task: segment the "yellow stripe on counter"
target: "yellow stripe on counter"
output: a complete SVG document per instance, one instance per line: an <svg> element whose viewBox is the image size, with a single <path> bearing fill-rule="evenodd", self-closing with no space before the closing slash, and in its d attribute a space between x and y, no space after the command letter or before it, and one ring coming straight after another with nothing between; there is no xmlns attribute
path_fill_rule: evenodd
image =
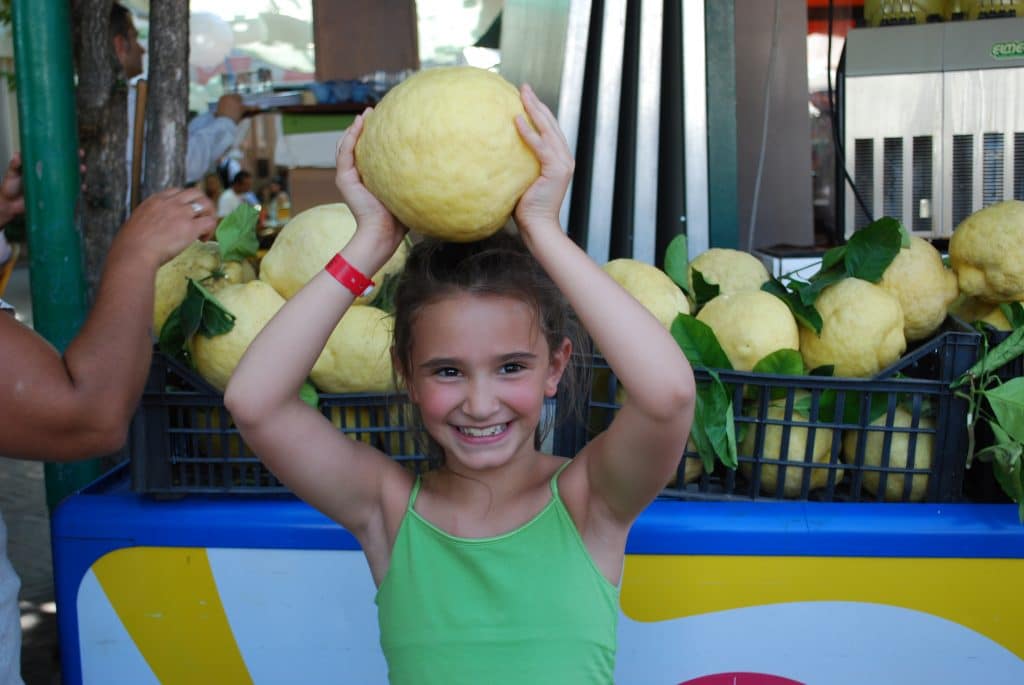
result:
<svg viewBox="0 0 1024 685"><path fill-rule="evenodd" d="M753 606L795 602L844 601L889 605L915 610L953 621L985 636L1024 659L1024 597L1014 579L1024 578L1024 559L780 557L758 556L680 556L626 555L621 601L623 614L637 621L653 622Z"/></svg>
<svg viewBox="0 0 1024 685"><path fill-rule="evenodd" d="M249 685L253 682L238 647L224 611L205 548L130 547L114 551L95 562L92 568L112 606L161 685L196 685L200 683L216 683L220 685Z"/></svg>

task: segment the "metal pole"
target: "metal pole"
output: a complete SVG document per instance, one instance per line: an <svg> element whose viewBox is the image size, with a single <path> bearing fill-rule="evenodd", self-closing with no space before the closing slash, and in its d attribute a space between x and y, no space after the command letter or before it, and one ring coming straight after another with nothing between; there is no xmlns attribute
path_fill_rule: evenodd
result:
<svg viewBox="0 0 1024 685"><path fill-rule="evenodd" d="M12 19L21 146L25 181L27 231L30 256L30 287L33 310L34 328L61 352L66 348L84 322L88 308L80 238L75 226L75 209L80 187L73 73L70 4L67 0L12 0ZM100 474L99 459L73 464L45 464L47 502L51 509L65 496Z"/></svg>

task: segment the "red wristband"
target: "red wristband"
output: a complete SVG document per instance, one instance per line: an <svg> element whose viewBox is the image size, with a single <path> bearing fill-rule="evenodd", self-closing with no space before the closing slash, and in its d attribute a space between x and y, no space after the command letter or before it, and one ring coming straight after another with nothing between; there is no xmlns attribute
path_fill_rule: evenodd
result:
<svg viewBox="0 0 1024 685"><path fill-rule="evenodd" d="M339 251L326 265L325 270L357 297L369 295L375 287L375 283L350 264Z"/></svg>

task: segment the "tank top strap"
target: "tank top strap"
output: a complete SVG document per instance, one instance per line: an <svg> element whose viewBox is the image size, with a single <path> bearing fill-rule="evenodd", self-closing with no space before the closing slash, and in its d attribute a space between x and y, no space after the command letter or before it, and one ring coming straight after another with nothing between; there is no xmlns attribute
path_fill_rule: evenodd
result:
<svg viewBox="0 0 1024 685"><path fill-rule="evenodd" d="M559 466L555 473L552 477L550 483L551 490L553 495L556 499L560 498L558 486L557 482L560 475L568 465L572 463L572 459L567 459L563 464Z"/></svg>
<svg viewBox="0 0 1024 685"><path fill-rule="evenodd" d="M417 475L413 488L411 490L409 498L407 507L407 511L413 511L415 502L419 492L421 485L421 476Z"/></svg>

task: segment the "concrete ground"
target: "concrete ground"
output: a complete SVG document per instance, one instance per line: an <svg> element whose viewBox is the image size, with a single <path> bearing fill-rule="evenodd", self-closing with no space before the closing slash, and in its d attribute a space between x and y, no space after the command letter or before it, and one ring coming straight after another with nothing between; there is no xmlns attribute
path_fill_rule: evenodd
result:
<svg viewBox="0 0 1024 685"><path fill-rule="evenodd" d="M8 529L8 554L22 581L20 600L23 637L22 663L23 679L27 685L55 685L60 683L60 675L50 539L49 517L45 501L43 463L12 460L0 457L0 509ZM17 266L2 298L17 308L19 319L31 326L31 318L27 262Z"/></svg>

